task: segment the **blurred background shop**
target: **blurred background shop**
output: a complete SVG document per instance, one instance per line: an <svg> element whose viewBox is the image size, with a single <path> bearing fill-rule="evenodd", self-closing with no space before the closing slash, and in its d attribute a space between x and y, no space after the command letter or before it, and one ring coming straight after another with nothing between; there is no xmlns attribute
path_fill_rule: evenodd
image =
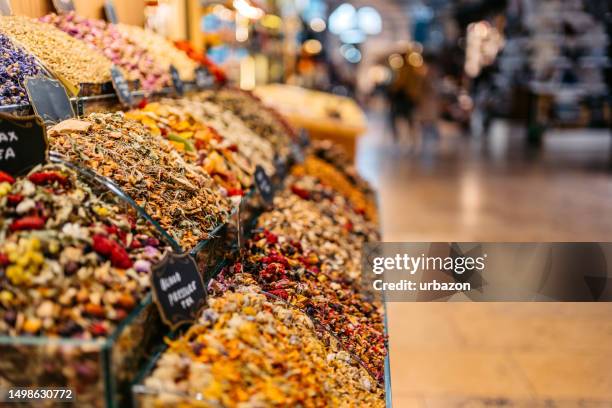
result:
<svg viewBox="0 0 612 408"><path fill-rule="evenodd" d="M393 241L609 241L612 237L612 193L611 2L604 0L351 0L158 0L114 0L119 21L146 26L178 42L188 41L191 53L208 58L222 68L234 83L282 111L296 127L307 130L312 137L333 138L353 154L357 169L377 188L384 240ZM575 305L393 304L389 306L394 399L396 407L497 406L578 406L609 407L612 401L612 309L607 304ZM51 0L13 0L14 13L40 17L51 10ZM101 17L104 1L74 0L78 14Z"/></svg>

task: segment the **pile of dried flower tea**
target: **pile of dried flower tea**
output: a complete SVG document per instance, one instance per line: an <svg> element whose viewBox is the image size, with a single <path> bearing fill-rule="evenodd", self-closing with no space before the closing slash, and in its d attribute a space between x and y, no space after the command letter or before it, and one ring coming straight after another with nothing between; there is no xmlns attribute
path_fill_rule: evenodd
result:
<svg viewBox="0 0 612 408"><path fill-rule="evenodd" d="M329 140L319 140L315 139L310 141L309 153L326 162L333 165L337 169L341 171L355 187L359 188L362 192L368 196L370 201L375 201L375 194L368 182L363 179L358 173L357 170L353 164L353 160L341 146Z"/></svg>
<svg viewBox="0 0 612 408"><path fill-rule="evenodd" d="M270 175L274 174L275 170L274 161L275 154L279 153L273 144L268 140L249 129L243 122L243 121L231 112L211 102L191 100L189 101L176 101L180 104L191 111L193 115L213 128L226 140L236 146L240 154L246 158L248 158L253 165L261 165L266 171Z"/></svg>
<svg viewBox="0 0 612 408"><path fill-rule="evenodd" d="M332 165L322 160L310 155L305 159L304 163L296 165L291 172L296 175L309 175L317 178L327 185L331 186L334 190L343 195L351 202L356 211L364 214L370 220L377 222L377 208L371 197L367 195L353 183L340 171Z"/></svg>
<svg viewBox="0 0 612 408"><path fill-rule="evenodd" d="M52 24L73 37L86 42L90 47L101 52L116 65L122 68L130 81L139 80L143 89L150 91L159 90L169 83L169 73L157 65L155 60L145 49L141 47L130 38L118 30L114 25L101 20L91 19L76 15L73 11L62 15L50 14L40 18L43 22Z"/></svg>
<svg viewBox="0 0 612 408"><path fill-rule="evenodd" d="M169 348L161 357L151 376L144 380L145 386L162 391L157 395L145 398L143 406L165 407L190 402L188 398L180 398L177 394L187 395L204 406L246 407L283 406L326 407L351 407L359 405L371 407L384 407L383 391L372 382L368 374L353 361L349 354L339 348L333 338L319 339L311 320L304 314L280 302L267 299L254 288L245 286L240 293L227 292L222 297L210 299L210 307L204 311L198 322L177 340L170 342Z"/></svg>
<svg viewBox="0 0 612 408"><path fill-rule="evenodd" d="M209 90L200 92L191 98L202 101L210 101L230 111L244 122L248 128L260 136L271 142L278 153L281 157L285 157L289 152L290 141L295 137L293 130L287 123L283 117L274 110L266 106L255 96L251 93L232 88L224 88L220 90Z"/></svg>
<svg viewBox="0 0 612 408"><path fill-rule="evenodd" d="M0 172L0 292L0 333L6 335L42 335L87 339L107 336L144 298L149 291L150 273L153 265L160 260L166 248L160 241L155 230L119 204L100 200L78 177L74 171L63 166L52 164L37 167L26 176L15 180Z"/></svg>
<svg viewBox="0 0 612 408"><path fill-rule="evenodd" d="M195 163L202 167L225 192L230 196L242 195L252 184L254 167L250 162L249 158L239 154L240 149L237 145L226 140L213 128L207 125L194 115L187 101L165 98L159 102L149 103L144 108L127 112L125 117L138 121L148 128L153 136L162 136L169 140L183 156L187 162Z"/></svg>
<svg viewBox="0 0 612 408"><path fill-rule="evenodd" d="M167 72L172 64L176 68L182 80L187 81L193 81L195 78L195 70L199 65L194 61L183 51L175 47L171 42L161 35L149 30L135 26L123 24L117 24L116 26L119 31L143 48L147 50L151 56L155 59L157 65Z"/></svg>
<svg viewBox="0 0 612 408"><path fill-rule="evenodd" d="M0 16L0 31L13 39L27 51L40 59L44 65L70 82L75 85L82 83L103 83L111 80L110 71L112 64L106 57L83 42L74 38L53 26L24 16Z"/></svg>
<svg viewBox="0 0 612 408"><path fill-rule="evenodd" d="M4 34L0 34L0 54L2 57L0 60L0 105L20 105L29 103L24 84L25 77L33 77L42 74L43 70L37 62L34 57L26 53L18 47Z"/></svg>
<svg viewBox="0 0 612 408"><path fill-rule="evenodd" d="M142 124L125 118L122 113L94 113L81 120L67 120L49 129L48 134L51 148L81 166L91 168L99 174L113 180L186 249L191 249L201 240L209 238L209 233L220 224L227 221L230 206L226 197L221 196L209 175L197 166L186 162L169 142L160 136L152 136Z"/></svg>
<svg viewBox="0 0 612 408"><path fill-rule="evenodd" d="M355 211L347 200L332 189L310 176L290 176L286 181L287 188L277 194L274 201L274 209L261 214L257 222L258 232L246 244L243 260L226 269L211 285L211 290L218 293L234 287L234 274L249 273L263 289L291 303L318 320L324 326L337 336L345 348L359 357L363 364L378 381L382 380L386 350L382 305L362 290L360 279L361 268L360 259L362 249L365 242L378 240L377 227Z"/></svg>

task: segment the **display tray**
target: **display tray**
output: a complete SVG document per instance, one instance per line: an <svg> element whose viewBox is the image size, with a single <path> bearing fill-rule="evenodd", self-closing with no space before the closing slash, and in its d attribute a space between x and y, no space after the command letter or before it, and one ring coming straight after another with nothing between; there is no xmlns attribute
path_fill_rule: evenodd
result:
<svg viewBox="0 0 612 408"><path fill-rule="evenodd" d="M162 355L168 347L165 345L158 349L152 359L147 363L136 377L136 379L132 386L132 403L135 408L188 406L191 407L222 407L213 401L207 400L202 394L190 394L164 390L154 388L144 385L144 381L153 371ZM385 403L388 408L392 407L389 354L387 347L387 355L385 359L384 387L385 395ZM173 339L179 336L179 332L175 332L168 336ZM387 333L386 305L385 307L385 333ZM313 323L318 326L320 330L327 331L314 320ZM354 362L358 362L358 358L353 355ZM279 299L271 294L267 294L267 296ZM331 336L335 338L334 334L330 333Z"/></svg>
<svg viewBox="0 0 612 408"><path fill-rule="evenodd" d="M136 375L151 358L155 349L159 347L169 330L162 322L157 307L152 298L152 294L148 293L136 308L123 319L109 336L93 340L37 336L0 336L0 389L24 387L33 388L70 388L76 397L76 406L99 407L128 407L132 384ZM137 211L141 217L154 224L149 215L140 212L134 202L115 185L92 171L67 162L56 154L50 153L51 162L63 165L76 171L84 182L105 202L113 202ZM211 238L200 242L191 253L196 259L212 262L221 259L220 252L225 246L222 232L226 230L226 224L221 224L210 233ZM160 235L176 251L182 252L180 246L165 232ZM217 268L198 265L201 273L213 273ZM40 402L32 402L24 406L40 406ZM48 406L58 405L49 402Z"/></svg>
<svg viewBox="0 0 612 408"><path fill-rule="evenodd" d="M105 339L92 340L23 336L0 336L0 383L0 388L5 389L15 387L42 388L53 388L64 387L74 391L76 406L101 407L118 407L127 405L129 385L151 354L158 341L166 332L150 294L120 324L111 335ZM41 406L41 402L32 402L25 406ZM55 406L51 403L47 406Z"/></svg>

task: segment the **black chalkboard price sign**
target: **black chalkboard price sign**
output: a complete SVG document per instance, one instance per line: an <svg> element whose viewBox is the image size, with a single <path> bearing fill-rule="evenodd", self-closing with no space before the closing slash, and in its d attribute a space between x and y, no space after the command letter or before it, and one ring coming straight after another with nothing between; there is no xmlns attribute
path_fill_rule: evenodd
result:
<svg viewBox="0 0 612 408"><path fill-rule="evenodd" d="M271 204L273 200L274 196L274 188L272 183L269 177L261 166L257 164L255 171L255 184L258 191L260 195L266 204Z"/></svg>
<svg viewBox="0 0 612 408"><path fill-rule="evenodd" d="M194 259L188 254L180 254L172 252L167 252L159 264L153 267L151 276L154 299L163 321L174 330L182 324L195 321L200 311L206 305L207 292Z"/></svg>
<svg viewBox="0 0 612 408"><path fill-rule="evenodd" d="M133 106L133 99L129 87L128 83L118 67L114 65L111 69L111 75L112 83L119 100L121 104L129 108Z"/></svg>
<svg viewBox="0 0 612 408"><path fill-rule="evenodd" d="M75 11L75 8L73 0L53 0L53 4L55 7L58 13L68 13L72 11Z"/></svg>
<svg viewBox="0 0 612 408"><path fill-rule="evenodd" d="M43 77L37 77L33 78L26 78L25 85L28 96L36 114L42 118L45 123L50 124L54 124L66 119L75 117L75 113L65 88L61 84L59 81Z"/></svg>
<svg viewBox="0 0 612 408"><path fill-rule="evenodd" d="M14 176L19 176L24 174L37 165L44 163L47 159L48 147L44 122L38 116L31 116L21 117L0 113L0 170L5 172Z"/></svg>
<svg viewBox="0 0 612 408"><path fill-rule="evenodd" d="M196 86L200 89L207 89L213 87L215 83L215 78L210 73L206 67L200 66L195 70Z"/></svg>
<svg viewBox="0 0 612 408"><path fill-rule="evenodd" d="M170 74L172 79L173 85L178 95L181 96L184 94L184 83L180 77L179 73L177 69L174 65L170 65Z"/></svg>
<svg viewBox="0 0 612 408"><path fill-rule="evenodd" d="M106 0L104 4L104 9L106 18L109 23L116 24L118 23L118 19L114 3L112 0Z"/></svg>

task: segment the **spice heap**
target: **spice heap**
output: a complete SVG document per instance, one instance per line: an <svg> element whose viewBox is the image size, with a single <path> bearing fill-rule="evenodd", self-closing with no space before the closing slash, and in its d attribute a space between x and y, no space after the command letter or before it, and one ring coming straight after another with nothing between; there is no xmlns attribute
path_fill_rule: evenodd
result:
<svg viewBox="0 0 612 408"><path fill-rule="evenodd" d="M139 80L143 89L150 91L162 89L169 81L169 75L167 71L160 68L146 50L138 45L130 38L122 33L113 25L101 20L84 18L72 12L64 15L51 14L40 18L43 22L52 24L73 37L86 42L92 48L102 53L110 60L125 71L128 80L132 81Z"/></svg>
<svg viewBox="0 0 612 408"><path fill-rule="evenodd" d="M244 273L250 274L263 289L291 303L319 321L324 326L338 337L344 347L358 357L375 379L382 381L386 351L382 306L363 292L360 283L360 253L365 242L379 240L375 225L365 220L342 195L310 176L291 176L285 181L288 188L278 194L274 201L275 208L261 215L258 220L258 232L247 243L243 259L225 271L209 286L214 293L237 287L233 276Z"/></svg>
<svg viewBox="0 0 612 408"><path fill-rule="evenodd" d="M223 108L211 102L192 100L187 101L179 99L176 103L181 105L188 109L197 117L208 125L212 127L226 140L238 147L238 151L243 157L248 158L253 165L261 165L266 171L269 176L275 173L274 158L275 154L282 155L281 151L277 150L275 145L264 137L248 128L241 119L234 114L232 110Z"/></svg>
<svg viewBox="0 0 612 408"><path fill-rule="evenodd" d="M287 156L289 152L290 141L294 137L292 129L287 124L281 116L273 110L267 107L258 99L250 93L245 92L238 89L224 88L225 89L210 91L203 91L193 96L193 99L203 101L209 101L218 105L224 109L232 112L250 129L254 132L270 142L281 157Z"/></svg>
<svg viewBox="0 0 612 408"><path fill-rule="evenodd" d="M302 164L296 166L292 169L292 173L298 175L310 175L319 179L347 198L357 212L362 213L370 220L376 222L377 216L377 209L371 197L367 195L353 183L340 171L332 165L324 161L313 156L308 156Z"/></svg>
<svg viewBox="0 0 612 408"><path fill-rule="evenodd" d="M167 72L172 64L176 68L182 80L187 81L193 81L195 78L195 69L199 66L196 62L189 58L186 53L176 48L172 43L162 36L150 30L146 30L140 27L123 24L119 24L115 26L122 34L130 38L141 47L147 50L151 56L155 59L157 65Z"/></svg>
<svg viewBox="0 0 612 408"><path fill-rule="evenodd" d="M338 170L339 170L345 175L349 182L362 191L372 203L375 199L375 194L368 182L365 181L358 173L356 169L352 164L352 158L338 145L329 140L315 140L310 140L309 153L326 162L332 165Z"/></svg>
<svg viewBox="0 0 612 408"><path fill-rule="evenodd" d="M90 48L85 43L74 38L51 25L22 16L0 16L0 32L7 35L25 48L25 50L39 58L46 67L58 74L74 85L82 83L91 83L100 84L111 80L110 71L112 64L104 55Z"/></svg>
<svg viewBox="0 0 612 408"><path fill-rule="evenodd" d="M0 173L0 334L14 336L28 334L88 339L107 336L143 299L148 292L151 267L160 260L165 249L150 226L123 210L116 204L100 201L85 184L80 181L74 171L59 165L45 165L34 169L28 176L15 180L4 173Z"/></svg>
<svg viewBox="0 0 612 408"><path fill-rule="evenodd" d="M40 66L33 57L17 47L11 41L6 35L0 33L0 53L2 57L0 61L0 105L19 105L29 103L24 84L25 77L33 77L42 74L42 70Z"/></svg>
<svg viewBox="0 0 612 408"><path fill-rule="evenodd" d="M94 113L82 120L67 120L49 129L49 143L53 149L79 165L90 168L115 182L142 207L171 235L186 249L191 249L200 241L207 238L210 231L227 220L229 208L228 200L220 195L214 186L212 179L198 167L185 162L172 145L161 137L151 135L140 123L125 118L122 113L107 114Z"/></svg>
<svg viewBox="0 0 612 408"><path fill-rule="evenodd" d="M340 350L333 338L327 337L325 344L315 333L312 322L306 315L279 302L269 300L251 287L243 287L243 293L228 293L210 300L210 307L204 311L198 323L177 340L170 343L169 349L163 354L151 376L145 380L145 386L164 391L153 397L145 397L142 406L168 407L191 402L186 398L180 398L176 394L190 395L192 401L207 406L244 407L284 406L329 407L350 407L355 406L384 407L382 391L372 384L368 374L354 363L348 353Z"/></svg>
<svg viewBox="0 0 612 408"><path fill-rule="evenodd" d="M162 99L161 102L149 103L144 108L126 113L126 117L141 122L155 137L164 136L180 152L187 162L195 163L202 167L229 196L243 195L245 190L251 186L252 182L253 167L247 157L239 153L239 147L223 138L215 129L202 122L192 113L191 104L184 100Z"/></svg>

